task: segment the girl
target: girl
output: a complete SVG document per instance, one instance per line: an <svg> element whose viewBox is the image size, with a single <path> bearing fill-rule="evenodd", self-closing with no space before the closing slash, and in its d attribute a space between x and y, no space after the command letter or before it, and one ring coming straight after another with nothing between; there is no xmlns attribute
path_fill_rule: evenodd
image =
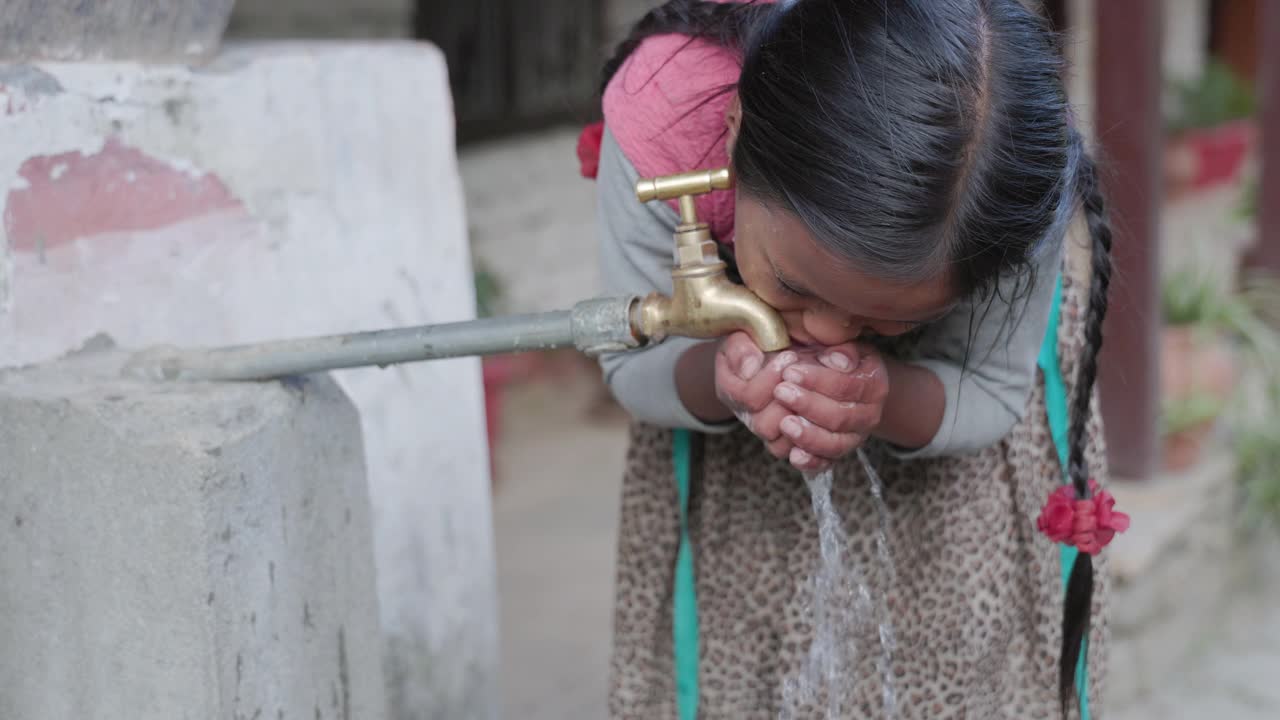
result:
<svg viewBox="0 0 1280 720"><path fill-rule="evenodd" d="M892 669L900 715L915 718L1040 718L1087 715L1100 697L1107 637L1105 573L1094 579L1092 557L1127 521L1091 480L1105 476L1093 388L1109 278L1110 235L1093 164L1072 127L1053 38L1041 18L1017 0L796 0L775 3L670 1L643 17L606 66L599 156L588 145L583 172L598 176L604 279L613 294L669 292L675 208L634 199L637 178L731 164L738 180L735 192L704 195L697 204L742 283L782 313L795 347L767 357L742 333L715 343L675 338L647 351L602 358L606 381L635 419L624 485L618 559L611 713L617 718L777 718L786 682L802 674L812 635L809 577L820 555L809 494L798 472L835 467L835 502L849 538L844 559L867 577L872 597L885 601L898 639ZM886 487L897 579L890 586L875 574L876 518L866 476L851 454L861 446L872 452ZM882 684L873 622L857 646L848 717L882 716ZM1088 237L1067 241L1067 227L1082 208Z"/></svg>

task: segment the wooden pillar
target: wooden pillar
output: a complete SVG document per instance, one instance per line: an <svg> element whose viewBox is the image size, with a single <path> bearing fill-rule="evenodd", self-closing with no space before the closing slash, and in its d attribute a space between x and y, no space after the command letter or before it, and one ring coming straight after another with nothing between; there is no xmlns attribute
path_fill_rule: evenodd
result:
<svg viewBox="0 0 1280 720"><path fill-rule="evenodd" d="M1099 378L1112 474L1121 479L1148 479L1157 470L1159 454L1159 344L1161 320L1159 288L1162 122L1160 111L1161 73L1162 0L1100 0L1096 7L1097 27L1095 65L1096 127L1104 179L1115 235L1112 255L1114 271Z"/></svg>
<svg viewBox="0 0 1280 720"><path fill-rule="evenodd" d="M1274 1L1265 2L1262 11L1259 43L1261 58L1259 65L1258 91L1261 102L1261 116L1259 125L1262 130L1261 147L1262 160L1261 179L1257 201L1258 238L1247 259L1248 269L1264 271L1280 277L1280 2Z"/></svg>

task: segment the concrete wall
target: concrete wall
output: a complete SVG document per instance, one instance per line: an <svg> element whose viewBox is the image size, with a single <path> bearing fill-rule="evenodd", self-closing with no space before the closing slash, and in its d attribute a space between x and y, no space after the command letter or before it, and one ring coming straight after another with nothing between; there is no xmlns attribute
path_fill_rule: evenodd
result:
<svg viewBox="0 0 1280 720"><path fill-rule="evenodd" d="M348 399L324 376L288 385L153 385L123 381L117 373L124 354L99 352L44 367L0 373L0 635L0 716L8 720L130 720L308 718L380 720L386 716L368 498L358 416Z"/></svg>
<svg viewBox="0 0 1280 720"><path fill-rule="evenodd" d="M406 38L412 36L413 0L236 0L228 29L228 38Z"/></svg>
<svg viewBox="0 0 1280 720"><path fill-rule="evenodd" d="M475 313L469 254L453 145L451 107L442 57L430 47L410 44L272 44L230 48L204 69L126 64L0 65L0 366L47 360L102 330L133 348L159 343L219 344L467 319ZM381 617L386 637L393 718L489 718L496 708L496 615L488 471L479 362L471 359L338 373L337 377L360 411L371 493Z"/></svg>

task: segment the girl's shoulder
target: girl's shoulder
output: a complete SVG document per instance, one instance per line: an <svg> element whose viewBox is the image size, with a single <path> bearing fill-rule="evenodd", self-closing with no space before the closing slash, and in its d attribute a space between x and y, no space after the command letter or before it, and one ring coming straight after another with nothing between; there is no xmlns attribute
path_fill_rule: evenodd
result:
<svg viewBox="0 0 1280 720"><path fill-rule="evenodd" d="M619 147L642 176L664 175L698 168L724 166L728 161L725 143L727 136L725 118L740 72L741 59L737 52L708 42L674 34L647 37L623 64L605 89L603 100L604 119Z"/></svg>

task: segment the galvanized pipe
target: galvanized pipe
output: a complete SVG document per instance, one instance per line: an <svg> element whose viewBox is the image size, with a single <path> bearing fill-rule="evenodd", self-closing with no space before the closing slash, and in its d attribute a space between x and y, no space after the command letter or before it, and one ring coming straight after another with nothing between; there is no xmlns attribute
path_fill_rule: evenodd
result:
<svg viewBox="0 0 1280 720"><path fill-rule="evenodd" d="M206 349L155 348L138 353L125 366L126 375L157 380L226 381L262 380L345 368L379 366L436 359L558 349L573 347L589 354L637 348L643 344L632 331L630 314L635 298L612 298L583 301L570 310L365 332Z"/></svg>

